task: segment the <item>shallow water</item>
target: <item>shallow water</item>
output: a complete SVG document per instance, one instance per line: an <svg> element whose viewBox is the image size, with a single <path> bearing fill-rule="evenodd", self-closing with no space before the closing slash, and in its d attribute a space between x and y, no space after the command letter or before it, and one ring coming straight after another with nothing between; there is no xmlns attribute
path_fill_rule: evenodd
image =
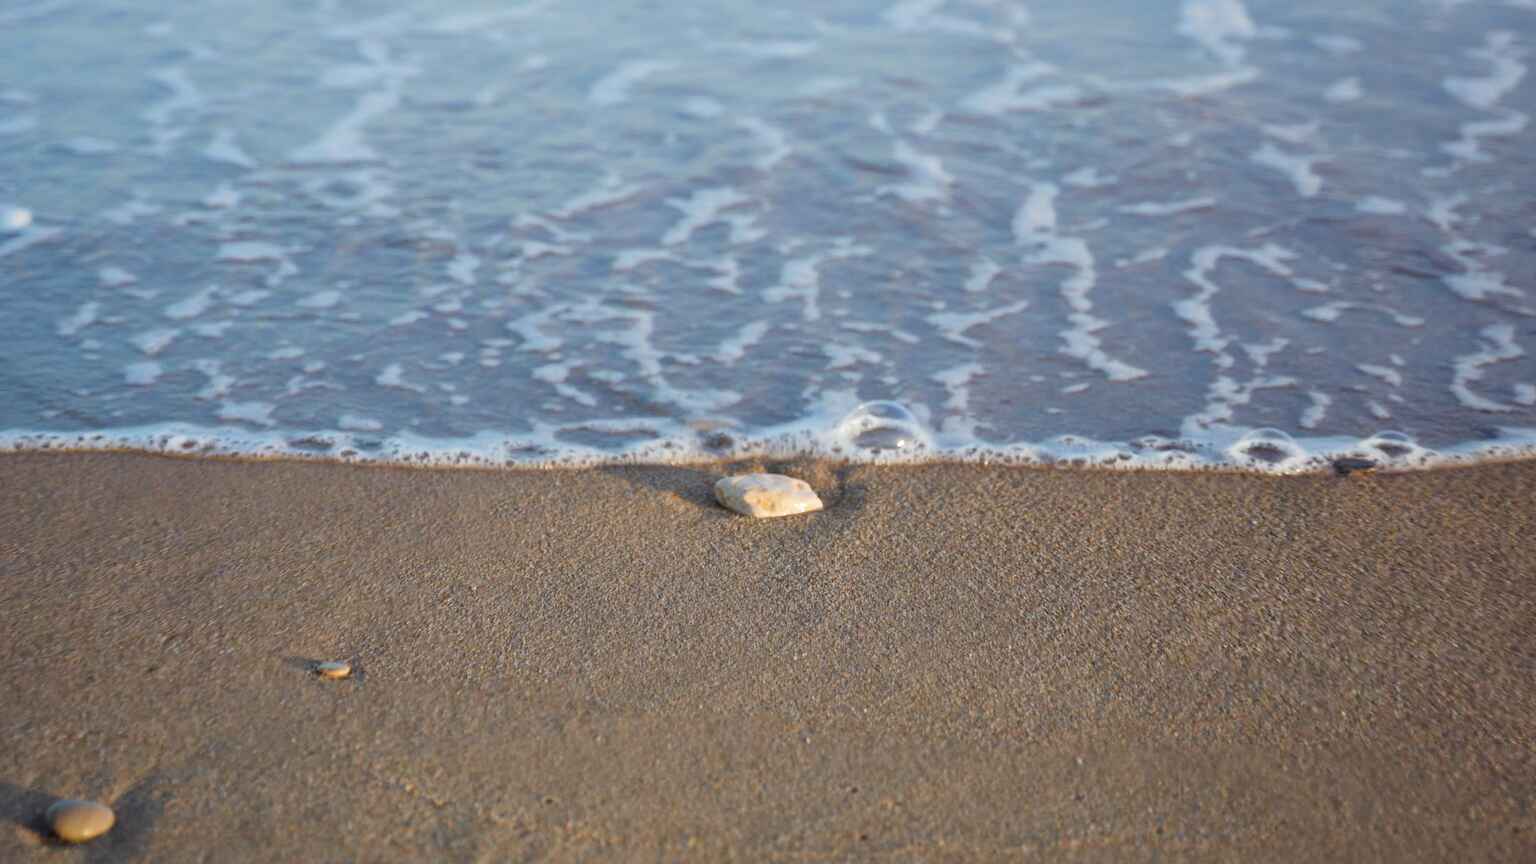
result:
<svg viewBox="0 0 1536 864"><path fill-rule="evenodd" d="M700 4L389 2L199 3L164 18L135 4L24 0L0 7L0 272L6 298L0 417L6 447L91 446L453 463L663 461L745 452L824 452L857 459L1026 459L1303 470L1350 453L1401 466L1530 452L1536 439L1536 283L1536 89L1527 73L1536 13L1534 0L1257 3L1234 0Z"/></svg>

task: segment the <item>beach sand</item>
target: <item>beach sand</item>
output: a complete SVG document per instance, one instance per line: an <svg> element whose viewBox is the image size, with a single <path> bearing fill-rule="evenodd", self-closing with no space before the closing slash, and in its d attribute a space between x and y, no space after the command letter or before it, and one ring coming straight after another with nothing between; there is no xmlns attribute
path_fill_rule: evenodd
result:
<svg viewBox="0 0 1536 864"><path fill-rule="evenodd" d="M173 861L979 861L983 860L1536 861L1536 462L1393 475L1287 478L982 467L778 466L813 483L828 504L822 513L758 522L727 513L709 498L721 466L489 472L175 459L119 454L11 454L0 458L0 861ZM72 853L49 843L40 817L56 797L96 798L117 808L114 831ZM352 679L322 680L311 663L350 659Z"/></svg>

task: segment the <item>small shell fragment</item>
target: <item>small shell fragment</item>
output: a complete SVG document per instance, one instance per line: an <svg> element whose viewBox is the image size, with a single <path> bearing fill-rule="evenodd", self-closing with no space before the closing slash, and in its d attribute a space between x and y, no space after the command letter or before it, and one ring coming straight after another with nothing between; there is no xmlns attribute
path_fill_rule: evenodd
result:
<svg viewBox="0 0 1536 864"><path fill-rule="evenodd" d="M352 665L344 661L327 661L315 664L313 668L315 673L321 677L334 680L349 678L352 672Z"/></svg>

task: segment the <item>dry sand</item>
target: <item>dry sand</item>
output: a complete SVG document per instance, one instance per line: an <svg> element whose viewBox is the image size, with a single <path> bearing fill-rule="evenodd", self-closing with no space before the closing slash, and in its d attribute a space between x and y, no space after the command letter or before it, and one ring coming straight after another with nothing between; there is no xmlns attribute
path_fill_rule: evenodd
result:
<svg viewBox="0 0 1536 864"><path fill-rule="evenodd" d="M114 454L33 454L0 456L0 861L1002 860L1536 861L1536 462L1411 474L1287 479L937 466L917 468L787 466L822 492L826 512L763 522L731 515L710 500L716 469L634 468L572 472L431 472L313 464L188 461ZM56 796L96 798L117 808L117 828L74 852L47 843L40 817ZM323 681L308 664L350 659L352 679Z"/></svg>

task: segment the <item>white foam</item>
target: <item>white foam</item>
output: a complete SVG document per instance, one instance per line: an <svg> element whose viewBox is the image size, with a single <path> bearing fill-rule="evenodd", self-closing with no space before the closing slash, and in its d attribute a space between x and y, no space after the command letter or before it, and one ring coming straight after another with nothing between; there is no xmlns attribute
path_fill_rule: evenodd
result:
<svg viewBox="0 0 1536 864"><path fill-rule="evenodd" d="M1059 290L1069 309L1068 320L1071 326L1060 333L1064 353L1081 361L1090 368L1104 374L1109 380L1120 382L1135 380L1147 376L1146 370L1110 356L1094 334L1109 324L1092 314L1093 306L1090 295L1097 282L1096 263L1086 241L1081 238L1060 236L1057 232L1058 218L1054 203L1060 189L1051 183L1036 183L1015 215L1012 228L1016 242L1030 250L1025 255L1026 263L1069 266L1074 271L1060 283Z"/></svg>
<svg viewBox="0 0 1536 864"><path fill-rule="evenodd" d="M227 183L221 183L213 192L203 198L201 204L211 209L231 209L237 206L241 200L241 194Z"/></svg>
<svg viewBox="0 0 1536 864"><path fill-rule="evenodd" d="M460 252L447 264L447 273L450 279L464 286L473 286L477 283L476 273L481 263L481 258L467 252Z"/></svg>
<svg viewBox="0 0 1536 864"><path fill-rule="evenodd" d="M878 365L882 363L884 359L883 355L876 351L858 346L841 344L834 342L825 342L820 345L822 351L828 360L826 366L827 370L841 370L861 364Z"/></svg>
<svg viewBox="0 0 1536 864"><path fill-rule="evenodd" d="M910 180L904 183L881 186L879 192L893 194L911 203L920 203L946 200L956 178L945 170L941 159L936 156L919 152L904 141L898 140L893 145L895 160L907 169Z"/></svg>
<svg viewBox="0 0 1536 864"><path fill-rule="evenodd" d="M233 376L223 373L221 361L206 358L197 360L193 363L193 368L206 376L207 382L204 387L195 394L196 398L205 401L224 398L237 381Z"/></svg>
<svg viewBox="0 0 1536 864"><path fill-rule="evenodd" d="M1298 425L1302 428L1308 430L1316 429L1326 416L1327 411L1332 403L1331 397L1321 391L1311 390L1307 394L1311 403L1298 420Z"/></svg>
<svg viewBox="0 0 1536 864"><path fill-rule="evenodd" d="M299 270L289 257L286 249L273 243L260 241L235 241L222 243L214 259L220 262L242 264L273 262L277 263L277 268L266 277L267 284L274 287L290 276L298 274Z"/></svg>
<svg viewBox="0 0 1536 864"><path fill-rule="evenodd" d="M1033 242L1036 237L1054 232L1057 218L1054 202L1059 190L1053 183L1037 183L1032 186L1028 195L1016 211L1012 223L1012 232L1016 243L1024 244Z"/></svg>
<svg viewBox="0 0 1536 864"><path fill-rule="evenodd" d="M365 140L364 133L371 122L394 111L400 104L404 82L419 73L414 66L394 62L386 45L370 39L362 39L358 44L358 50L368 64L332 68L322 76L321 85L331 88L352 89L368 86L379 87L360 95L351 111L336 121L314 141L293 151L290 158L301 164L348 164L376 161L380 156Z"/></svg>
<svg viewBox="0 0 1536 864"><path fill-rule="evenodd" d="M565 219L625 202L643 192L643 187L636 184L625 184L618 175L609 174L598 186L567 201L560 207L552 211L552 215Z"/></svg>
<svg viewBox="0 0 1536 864"><path fill-rule="evenodd" d="M947 0L900 0L886 10L882 17L894 29L901 32L933 32L946 33L1008 44L1016 38L1012 29L999 30L976 21L951 15L940 14ZM1027 11L1016 10L1013 20L1014 28L1022 26L1028 19Z"/></svg>
<svg viewBox="0 0 1536 864"><path fill-rule="evenodd" d="M838 328L855 332L869 334L877 334L889 337L910 345L920 345L923 340L916 335L899 329L893 329L889 324L861 321L842 321Z"/></svg>
<svg viewBox="0 0 1536 864"><path fill-rule="evenodd" d="M152 80L169 91L165 99L144 110L141 115L144 119L157 126L164 126L178 115L201 107L204 102L200 92L187 75L185 68L177 66L158 70L150 76Z"/></svg>
<svg viewBox="0 0 1536 864"><path fill-rule="evenodd" d="M649 78L676 68L677 64L670 61L647 59L626 62L594 83L589 90L588 97L589 101L597 105L607 107L617 105L629 100L631 90Z"/></svg>
<svg viewBox="0 0 1536 864"><path fill-rule="evenodd" d="M256 162L237 143L233 130L222 128L216 131L212 139L203 152L205 158L215 162L248 169L256 167Z"/></svg>
<svg viewBox="0 0 1536 864"><path fill-rule="evenodd" d="M143 200L136 196L116 207L103 210L100 214L102 218L119 225L131 225L136 223L140 217L157 215L164 208Z"/></svg>
<svg viewBox="0 0 1536 864"><path fill-rule="evenodd" d="M181 332L178 328L157 328L134 335L129 341L144 354L151 357L157 355L167 348Z"/></svg>
<svg viewBox="0 0 1536 864"><path fill-rule="evenodd" d="M967 111L987 115L1001 115L1017 111L1045 111L1056 107L1081 101L1085 96L1083 89L1075 84L1059 83L1029 85L1056 72L1056 67L1039 61L1026 64L1010 66L1002 80L975 92L962 101L961 107Z"/></svg>
<svg viewBox="0 0 1536 864"><path fill-rule="evenodd" d="M748 349L759 343L772 327L768 321L757 320L743 325L735 335L721 342L713 355L717 361L729 365L733 365L747 354Z"/></svg>
<svg viewBox="0 0 1536 864"><path fill-rule="evenodd" d="M989 258L983 256L971 264L970 272L964 287L966 291L976 293L985 291L989 289L994 279L1003 272L1002 268Z"/></svg>
<svg viewBox="0 0 1536 864"><path fill-rule="evenodd" d="M1286 175L1292 182L1298 194L1305 198L1315 197L1321 189L1322 180L1312 167L1325 158L1314 154L1307 156L1289 154L1269 142L1265 142L1259 149L1250 155L1250 159L1257 164L1272 168Z"/></svg>
<svg viewBox="0 0 1536 864"><path fill-rule="evenodd" d="M752 162L756 169L763 172L772 171L782 162L794 153L786 131L757 117L746 117L738 121L738 125L751 133L764 149L764 153Z"/></svg>
<svg viewBox="0 0 1536 864"><path fill-rule="evenodd" d="M327 309L335 307L342 301L342 293L337 290L332 289L316 292L298 300L295 305L301 308L312 309Z"/></svg>
<svg viewBox="0 0 1536 864"><path fill-rule="evenodd" d="M714 187L697 190L686 199L669 198L666 203L682 212L682 218L660 239L664 245L673 246L687 242L695 232L704 227L722 220L722 214L729 209L750 202L750 198L736 189L728 187Z"/></svg>
<svg viewBox="0 0 1536 864"><path fill-rule="evenodd" d="M637 366L639 377L649 385L652 398L664 404L670 404L693 414L713 414L741 400L738 392L721 389L693 389L676 387L666 377L662 363L668 356L654 345L655 313L637 310L600 309L594 304L587 307L587 313L597 320L619 321L628 324L619 330L597 334L598 340L618 347L626 358Z"/></svg>
<svg viewBox="0 0 1536 864"><path fill-rule="evenodd" d="M1402 386L1403 380L1401 373L1390 367L1371 364L1357 364L1356 369L1365 374L1379 378L1394 387Z"/></svg>
<svg viewBox="0 0 1536 864"><path fill-rule="evenodd" d="M1208 196L1201 196L1182 200L1166 202L1140 202L1119 206L1118 211L1132 215L1165 216L1208 209L1216 205L1216 199Z"/></svg>
<svg viewBox="0 0 1536 864"><path fill-rule="evenodd" d="M160 363L152 361L142 361L129 364L123 367L124 379L125 383L131 386L148 386L154 384L163 373L163 368Z"/></svg>
<svg viewBox="0 0 1536 864"><path fill-rule="evenodd" d="M58 322L56 326L56 332L63 337L71 337L77 334L82 330L97 322L101 307L101 303L94 301L89 301L80 305L74 313Z"/></svg>
<svg viewBox="0 0 1536 864"><path fill-rule="evenodd" d="M1328 103L1339 104L1356 101L1362 98L1363 91L1358 78L1351 76L1340 79L1329 86L1324 92L1324 98Z"/></svg>
<svg viewBox="0 0 1536 864"><path fill-rule="evenodd" d="M231 320L223 320L225 321L194 324L189 329L195 334L208 338L221 338L229 328L233 326L235 322Z"/></svg>
<svg viewBox="0 0 1536 864"><path fill-rule="evenodd" d="M122 268L114 266L106 266L98 269L97 274L99 283L104 287L111 288L118 288L137 283L138 279L134 274Z"/></svg>
<svg viewBox="0 0 1536 864"><path fill-rule="evenodd" d="M426 388L418 384L407 382L404 378L402 363L389 363L375 378L375 383L380 386L417 392L425 392Z"/></svg>
<svg viewBox="0 0 1536 864"><path fill-rule="evenodd" d="M271 403L255 401L245 402L224 401L216 415L221 420L246 423L270 427L275 426L276 422L271 416L276 406Z"/></svg>
<svg viewBox="0 0 1536 864"><path fill-rule="evenodd" d="M1509 284L1506 275L1487 266L1486 259L1503 255L1507 250L1502 247L1488 245L1458 239L1441 247L1455 262L1464 268L1464 272L1442 276L1442 283L1461 298L1474 301L1485 301L1497 296L1523 297L1526 293L1517 286Z"/></svg>
<svg viewBox="0 0 1536 864"><path fill-rule="evenodd" d="M1257 35L1257 28L1241 0L1184 0L1178 31L1200 44L1223 62L1233 66L1244 60L1244 43Z"/></svg>
<svg viewBox="0 0 1536 864"><path fill-rule="evenodd" d="M792 299L799 299L802 304L802 317L809 322L821 319L820 298L821 287L819 269L826 261L869 255L873 250L841 238L832 249L804 257L786 259L782 267L779 282L763 292L763 299L771 303L777 303Z"/></svg>
<svg viewBox="0 0 1536 864"><path fill-rule="evenodd" d="M1261 124L1261 130L1267 135L1294 145L1304 144L1315 138L1320 127L1317 120L1303 123L1281 124Z"/></svg>
<svg viewBox="0 0 1536 864"><path fill-rule="evenodd" d="M1460 215L1456 211L1468 201L1467 196L1459 193L1451 196L1433 199L1425 212L1426 218L1441 230L1450 233L1462 221Z"/></svg>
<svg viewBox="0 0 1536 864"><path fill-rule="evenodd" d="M1274 244L1268 244L1257 249L1245 249L1227 246L1202 246L1192 254L1191 266L1183 275L1200 289L1195 296L1173 303L1175 314L1189 324L1189 332L1197 351L1211 353L1217 369L1226 369L1233 365L1234 359L1226 349L1232 340L1223 334L1213 315L1211 301L1221 290L1211 276L1224 258L1232 258L1249 262L1277 276L1290 277L1293 271L1284 263L1295 254ZM1210 402L1221 401L1218 389L1223 386L1219 378L1208 399L1207 414L1214 409Z"/></svg>
<svg viewBox="0 0 1536 864"><path fill-rule="evenodd" d="M568 309L568 305L559 304L534 312L509 322L505 326L508 331L520 337L521 343L519 350L545 353L559 350L564 343L563 339L546 335L542 331L543 326L553 323L560 314Z"/></svg>
<svg viewBox="0 0 1536 864"><path fill-rule="evenodd" d="M163 310L165 317L175 320L186 320L198 317L211 307L216 287L210 286L168 306Z"/></svg>
<svg viewBox="0 0 1536 864"><path fill-rule="evenodd" d="M1455 357L1452 363L1454 373L1450 389L1460 404L1470 409L1489 412L1506 412L1514 410L1511 406L1480 395L1471 389L1472 384L1482 379L1486 367L1525 356L1525 352L1514 340L1514 326L1507 324L1497 324L1484 327L1479 334L1483 342L1477 351Z"/></svg>
<svg viewBox="0 0 1536 864"><path fill-rule="evenodd" d="M1106 187L1115 183L1118 178L1112 175L1101 174L1096 166L1085 166L1064 175L1061 179L1064 184L1075 187L1093 189Z"/></svg>
<svg viewBox="0 0 1536 864"><path fill-rule="evenodd" d="M723 48L732 53L754 58L769 59L801 59L815 54L820 48L819 43L813 40L769 40L765 41L736 41L719 44Z"/></svg>
<svg viewBox="0 0 1536 864"><path fill-rule="evenodd" d="M970 329L1025 310L1030 305L1026 299L974 313L938 312L926 316L926 320L938 330L942 338L973 349L981 349L982 342L963 335Z"/></svg>
<svg viewBox="0 0 1536 864"><path fill-rule="evenodd" d="M1522 53L1515 43L1515 34L1507 31L1498 31L1488 35L1485 47L1467 52L1473 57L1492 66L1487 76L1475 77L1450 76L1442 81L1445 89L1468 106L1484 110L1491 109L1520 83L1528 69L1520 60Z"/></svg>
<svg viewBox="0 0 1536 864"><path fill-rule="evenodd" d="M1260 368L1267 366L1270 357L1282 351L1290 345L1290 340L1278 336L1264 343L1245 343L1241 345L1244 352L1255 367Z"/></svg>
<svg viewBox="0 0 1536 864"><path fill-rule="evenodd" d="M580 364L573 362L565 362L545 365L535 368L532 372L532 378L552 385L560 395L587 407L595 407L598 403L595 397L573 386L566 383L570 370Z"/></svg>
<svg viewBox="0 0 1536 864"><path fill-rule="evenodd" d="M552 5L550 0L531 0L520 5L483 11L465 12L446 15L432 22L429 28L432 32L454 35L469 35L500 31L502 25L524 21L541 13Z"/></svg>
<svg viewBox="0 0 1536 864"><path fill-rule="evenodd" d="M406 432L372 439L365 448L344 430L303 434L307 447L292 444L293 434L229 426L214 428L174 423L77 433L12 430L0 434L0 451L59 450L125 450L173 454L218 455L424 466L440 468L506 466L574 468L640 462L683 464L726 458L781 458L802 455L821 455L877 463L899 463L946 459L992 464L1047 464L1115 469L1171 469L1230 468L1281 474L1330 472L1334 458L1368 457L1387 470L1424 468L1494 459L1536 456L1536 429L1501 427L1495 440L1471 442L1437 451L1426 449L1400 433L1383 432L1361 439L1340 436L1294 439L1274 431L1221 426L1176 441L1148 436L1124 444L1065 434L1041 443L981 444L972 437L968 422L945 423L945 437L936 440L914 413L895 403L875 403L849 411L857 399L850 393L828 390L809 417L734 439L729 447L704 446L694 429L650 421L586 421L566 428L536 421L528 433L513 435L491 430L455 439L432 439ZM560 435L575 429L635 434L633 442L601 448L577 445Z"/></svg>
<svg viewBox="0 0 1536 864"><path fill-rule="evenodd" d="M947 0L900 0L886 10L882 16L889 25L898 30L907 31L914 31L923 29L926 22L944 6Z"/></svg>
<svg viewBox="0 0 1536 864"><path fill-rule="evenodd" d="M337 419L338 429L352 431L375 432L383 429L383 424L376 419L354 414L343 414Z"/></svg>
<svg viewBox="0 0 1536 864"><path fill-rule="evenodd" d="M240 307L251 307L271 296L273 292L259 289L248 289L229 296L225 299L230 305ZM211 297L211 290L202 295L197 296Z"/></svg>
<svg viewBox="0 0 1536 864"><path fill-rule="evenodd" d="M978 362L969 362L942 370L932 375L930 379L945 387L949 395L943 407L950 411L962 413L969 411L970 401L970 382L984 374L985 368Z"/></svg>
<svg viewBox="0 0 1536 864"><path fill-rule="evenodd" d="M1529 117L1521 112L1505 110L1499 119L1466 122L1459 127L1459 139L1442 145L1443 151L1459 159L1471 162L1486 162L1492 158L1481 149L1482 139L1514 136L1524 131L1529 124Z"/></svg>
<svg viewBox="0 0 1536 864"><path fill-rule="evenodd" d="M1392 215L1401 214L1407 211L1407 206L1402 202L1394 199L1371 195L1361 198L1356 203L1356 210L1360 212L1381 215Z"/></svg>

